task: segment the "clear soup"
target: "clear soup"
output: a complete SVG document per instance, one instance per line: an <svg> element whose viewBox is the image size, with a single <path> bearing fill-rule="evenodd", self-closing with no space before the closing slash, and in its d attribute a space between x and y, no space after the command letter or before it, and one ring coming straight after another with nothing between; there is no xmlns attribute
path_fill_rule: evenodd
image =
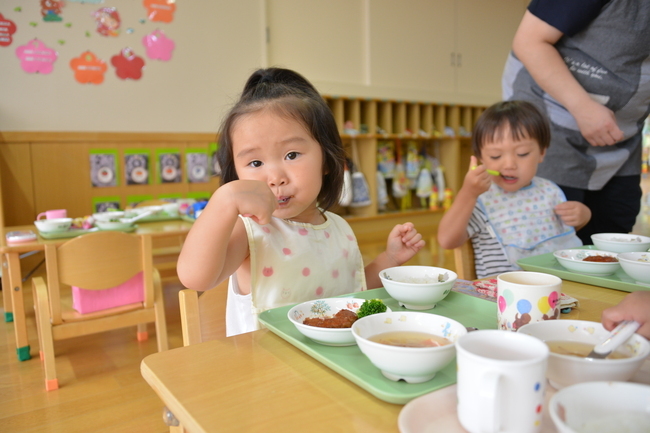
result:
<svg viewBox="0 0 650 433"><path fill-rule="evenodd" d="M570 341L545 341L551 352L559 354L579 357L586 358L590 352L594 349L594 345L586 343ZM614 351L604 359L620 359L629 358L630 356L618 351Z"/></svg>
<svg viewBox="0 0 650 433"><path fill-rule="evenodd" d="M375 335L369 338L370 341L393 346L406 347L436 347L451 344L451 341L443 337L423 332L405 331L394 331Z"/></svg>

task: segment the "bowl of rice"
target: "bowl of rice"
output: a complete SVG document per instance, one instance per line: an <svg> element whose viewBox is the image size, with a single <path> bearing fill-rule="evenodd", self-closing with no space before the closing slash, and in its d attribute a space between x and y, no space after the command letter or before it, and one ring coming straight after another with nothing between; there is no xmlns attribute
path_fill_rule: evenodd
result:
<svg viewBox="0 0 650 433"><path fill-rule="evenodd" d="M597 249L607 251L619 253L632 252L647 252L650 248L650 237L634 234L610 233L599 233L591 235L592 242Z"/></svg>
<svg viewBox="0 0 650 433"><path fill-rule="evenodd" d="M385 289L390 296L398 301L399 305L411 310L427 310L433 308L448 295L457 279L457 274L449 269L427 266L399 266L382 270L379 275Z"/></svg>

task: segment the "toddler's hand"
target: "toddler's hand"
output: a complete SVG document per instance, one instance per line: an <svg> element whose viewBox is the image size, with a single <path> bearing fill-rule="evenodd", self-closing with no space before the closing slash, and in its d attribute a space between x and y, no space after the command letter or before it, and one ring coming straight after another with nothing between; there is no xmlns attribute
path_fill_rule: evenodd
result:
<svg viewBox="0 0 650 433"><path fill-rule="evenodd" d="M237 180L225 184L220 188L228 188L228 192L232 201L239 214L243 216L250 217L261 225L268 224L271 220L272 214L278 208L277 199L267 184L261 181L253 180Z"/></svg>
<svg viewBox="0 0 650 433"><path fill-rule="evenodd" d="M421 234L417 232L413 224L409 222L408 223L396 225L391 231L388 237L386 252L387 256L395 263L395 266L400 266L415 256L425 244Z"/></svg>
<svg viewBox="0 0 650 433"><path fill-rule="evenodd" d="M568 201L556 205L554 209L555 213L559 216L563 223L569 226L579 228L583 227L588 223L591 218L591 211L587 206L580 202L574 201Z"/></svg>
<svg viewBox="0 0 650 433"><path fill-rule="evenodd" d="M636 332L650 340L650 292L642 291L629 293L618 305L605 309L602 314L601 320L604 327L610 331L623 320L634 320L640 323L641 327Z"/></svg>
<svg viewBox="0 0 650 433"><path fill-rule="evenodd" d="M491 177L487 172L483 165L478 165L478 161L476 157L472 155L470 158L470 166L468 172L467 172L463 182L462 188L466 190L476 197L489 190L492 182Z"/></svg>

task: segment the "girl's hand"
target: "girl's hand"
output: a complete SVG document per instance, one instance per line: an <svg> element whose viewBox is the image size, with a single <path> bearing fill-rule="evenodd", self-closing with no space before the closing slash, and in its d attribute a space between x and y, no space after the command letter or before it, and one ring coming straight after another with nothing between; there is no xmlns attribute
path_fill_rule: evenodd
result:
<svg viewBox="0 0 650 433"><path fill-rule="evenodd" d="M271 190L265 182L254 180L237 180L228 183L219 188L226 188L237 212L243 216L250 217L258 223L262 225L267 224L271 221L272 214L278 208L277 199Z"/></svg>
<svg viewBox="0 0 650 433"><path fill-rule="evenodd" d="M465 190L473 196L476 197L489 190L492 182L491 175L487 173L484 165L478 165L478 160L473 154L470 158L470 167L464 179L462 187Z"/></svg>
<svg viewBox="0 0 650 433"><path fill-rule="evenodd" d="M554 211L560 218L564 224L579 229L585 226L591 218L591 211L587 206L580 202L576 201L566 201L555 206Z"/></svg>
<svg viewBox="0 0 650 433"><path fill-rule="evenodd" d="M604 328L610 331L623 320L635 320L643 325L636 331L647 339L650 339L650 292L644 291L638 291L628 294L618 305L605 309L602 313L601 320Z"/></svg>
<svg viewBox="0 0 650 433"><path fill-rule="evenodd" d="M421 234L417 232L413 224L409 222L408 223L396 225L391 231L388 237L386 252L387 257L395 264L392 266L400 266L416 255L425 244Z"/></svg>

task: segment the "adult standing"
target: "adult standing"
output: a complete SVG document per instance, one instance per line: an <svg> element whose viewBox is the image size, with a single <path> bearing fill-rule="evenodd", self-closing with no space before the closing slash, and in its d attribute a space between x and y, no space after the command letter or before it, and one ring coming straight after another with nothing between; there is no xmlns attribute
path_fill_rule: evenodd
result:
<svg viewBox="0 0 650 433"><path fill-rule="evenodd" d="M640 187L643 123L650 111L650 0L531 0L513 40L513 50L507 59L502 82L504 99L521 99L531 101L547 114L551 123L551 144L538 171L538 176L552 180L562 188L568 200L583 202L592 210L592 220L577 233L584 244L591 244L590 234L605 232L629 233L632 229L640 209L642 192Z"/></svg>

